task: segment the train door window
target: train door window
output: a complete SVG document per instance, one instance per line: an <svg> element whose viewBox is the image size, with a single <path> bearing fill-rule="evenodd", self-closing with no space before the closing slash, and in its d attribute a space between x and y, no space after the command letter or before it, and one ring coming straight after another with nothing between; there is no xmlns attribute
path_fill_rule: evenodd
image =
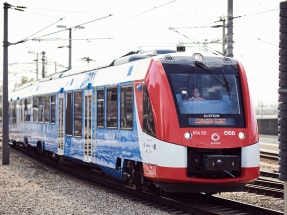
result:
<svg viewBox="0 0 287 215"><path fill-rule="evenodd" d="M104 93L104 89L98 89L97 92L97 126L100 127L104 127L104 112L105 108Z"/></svg>
<svg viewBox="0 0 287 215"><path fill-rule="evenodd" d="M24 100L20 100L19 103L20 109L20 113L21 115L20 114L21 118L21 122L24 122Z"/></svg>
<svg viewBox="0 0 287 215"><path fill-rule="evenodd" d="M25 99L24 102L24 118L25 122L30 122L30 113L32 112L29 111L30 107L30 97L29 99Z"/></svg>
<svg viewBox="0 0 287 215"><path fill-rule="evenodd" d="M117 128L118 120L118 105L117 92L117 88L113 87L114 88L108 88L107 91L107 112L106 123L107 127L113 128Z"/></svg>
<svg viewBox="0 0 287 215"><path fill-rule="evenodd" d="M69 135L73 135L72 132L73 132L72 127L73 126L72 123L72 93L70 92L69 91L66 95L66 113L65 117L66 123L66 134Z"/></svg>
<svg viewBox="0 0 287 215"><path fill-rule="evenodd" d="M82 92L75 92L74 95L74 136L79 137L83 136L82 135Z"/></svg>
<svg viewBox="0 0 287 215"><path fill-rule="evenodd" d="M17 120L17 112L16 105L17 107L17 102L16 101L14 102L13 103L12 116L13 120L13 124L16 124Z"/></svg>
<svg viewBox="0 0 287 215"><path fill-rule="evenodd" d="M49 95L45 95L47 96L44 96L44 119L45 123L49 123L50 113L50 100Z"/></svg>
<svg viewBox="0 0 287 215"><path fill-rule="evenodd" d="M51 124L55 124L55 95L51 95L50 98L51 105L51 109L50 120Z"/></svg>
<svg viewBox="0 0 287 215"><path fill-rule="evenodd" d="M123 129L132 129L133 125L133 90L132 86L121 86L120 105L120 128Z"/></svg>
<svg viewBox="0 0 287 215"><path fill-rule="evenodd" d="M33 97L33 122L38 122L38 97Z"/></svg>
<svg viewBox="0 0 287 215"><path fill-rule="evenodd" d="M38 122L39 122L43 123L44 119L43 120L44 116L43 118L44 108L44 98L43 96L39 96L39 100L38 115Z"/></svg>
<svg viewBox="0 0 287 215"><path fill-rule="evenodd" d="M149 95L145 85L144 84L143 93L143 131L148 134L152 136L156 137L156 131L154 121L151 104Z"/></svg>

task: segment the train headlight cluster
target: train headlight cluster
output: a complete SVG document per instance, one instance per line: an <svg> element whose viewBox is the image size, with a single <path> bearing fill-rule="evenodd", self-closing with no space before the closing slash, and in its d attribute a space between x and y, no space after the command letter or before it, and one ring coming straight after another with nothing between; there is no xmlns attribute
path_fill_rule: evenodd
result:
<svg viewBox="0 0 287 215"><path fill-rule="evenodd" d="M184 135L185 139L189 140L190 139L192 138L192 134L190 132L186 132Z"/></svg>
<svg viewBox="0 0 287 215"><path fill-rule="evenodd" d="M244 132L240 132L239 135L238 135L241 140L244 140L246 136Z"/></svg>

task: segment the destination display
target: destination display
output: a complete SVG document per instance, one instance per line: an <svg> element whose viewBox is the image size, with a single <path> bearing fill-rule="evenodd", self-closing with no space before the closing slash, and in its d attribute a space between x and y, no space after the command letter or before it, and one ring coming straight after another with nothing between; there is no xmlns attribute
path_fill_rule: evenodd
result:
<svg viewBox="0 0 287 215"><path fill-rule="evenodd" d="M189 125L235 125L235 123L233 118L191 118L187 119L189 120Z"/></svg>

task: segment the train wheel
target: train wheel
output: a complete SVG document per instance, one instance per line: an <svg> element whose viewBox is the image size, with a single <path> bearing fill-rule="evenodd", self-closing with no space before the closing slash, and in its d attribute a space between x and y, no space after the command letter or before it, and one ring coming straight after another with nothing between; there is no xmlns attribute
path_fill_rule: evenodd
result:
<svg viewBox="0 0 287 215"><path fill-rule="evenodd" d="M165 194L165 193L162 188L158 187L155 187L154 190L154 194L157 196L161 196Z"/></svg>
<svg viewBox="0 0 287 215"><path fill-rule="evenodd" d="M39 143L37 145L36 152L37 150L37 154L42 155L43 154L43 150L42 145L43 144Z"/></svg>

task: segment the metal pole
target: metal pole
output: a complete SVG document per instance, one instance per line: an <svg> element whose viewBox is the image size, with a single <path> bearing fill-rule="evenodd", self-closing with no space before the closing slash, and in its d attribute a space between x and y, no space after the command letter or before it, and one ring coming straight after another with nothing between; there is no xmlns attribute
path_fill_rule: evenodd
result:
<svg viewBox="0 0 287 215"><path fill-rule="evenodd" d="M225 55L225 21L227 20L224 19L222 20L223 24L222 28L223 28L222 43L222 54Z"/></svg>
<svg viewBox="0 0 287 215"><path fill-rule="evenodd" d="M284 182L284 215L287 215L287 201L286 203L287 199L287 183L285 180Z"/></svg>
<svg viewBox="0 0 287 215"><path fill-rule="evenodd" d="M228 12L227 10L228 14L228 33L227 50L227 57L233 57L233 0L228 0Z"/></svg>
<svg viewBox="0 0 287 215"><path fill-rule="evenodd" d="M71 33L72 35L71 30L72 30L70 27L69 32L69 69L73 68L72 67L71 62L71 52L72 48L71 37L72 36Z"/></svg>
<svg viewBox="0 0 287 215"><path fill-rule="evenodd" d="M37 52L37 56L36 65L37 63L36 70L36 80L38 80L38 54Z"/></svg>
<svg viewBox="0 0 287 215"><path fill-rule="evenodd" d="M8 59L8 45L9 47L8 38L8 10L11 6L7 3L4 3L4 31L3 52L3 88L2 109L2 165L9 165L9 126L8 122L9 118L8 111Z"/></svg>
<svg viewBox="0 0 287 215"><path fill-rule="evenodd" d="M48 73L47 69L48 67L47 68L48 64L47 56L46 55L45 61L46 69L45 73L45 77L47 77Z"/></svg>
<svg viewBox="0 0 287 215"><path fill-rule="evenodd" d="M287 1L280 3L280 14L279 23L280 21L279 36L280 40L279 45L280 49L279 50L279 87L278 91L279 95L278 104L279 108L278 111L278 129L279 151L279 180L284 181L284 215L287 215L287 170L286 165L287 161L286 157L287 157L287 126L286 121L287 123L287 89L286 85L287 81L287 66L286 68L287 57L286 53L287 49L285 45L287 42L287 32L285 31L287 20L287 15L285 12L287 9Z"/></svg>
<svg viewBox="0 0 287 215"><path fill-rule="evenodd" d="M46 77L45 76L45 53L43 50L42 55L42 78Z"/></svg>

